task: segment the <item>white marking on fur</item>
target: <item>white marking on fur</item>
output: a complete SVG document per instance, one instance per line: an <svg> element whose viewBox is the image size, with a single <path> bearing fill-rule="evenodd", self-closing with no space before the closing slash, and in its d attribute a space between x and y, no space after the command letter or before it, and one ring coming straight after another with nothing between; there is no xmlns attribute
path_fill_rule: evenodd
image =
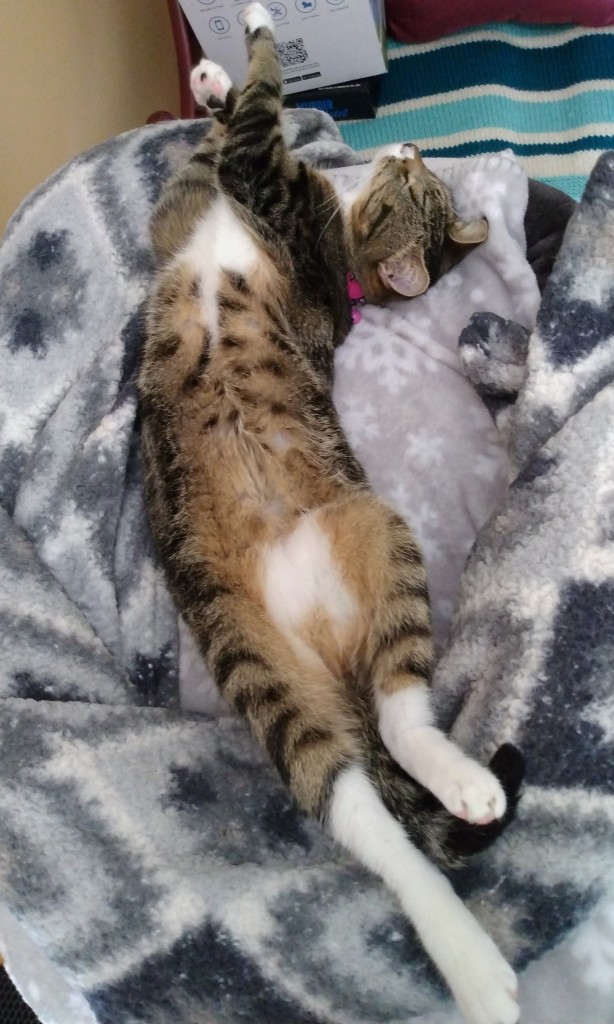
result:
<svg viewBox="0 0 614 1024"><path fill-rule="evenodd" d="M313 515L304 515L295 530L266 551L263 562L263 588L265 604L270 615L280 629L292 639L297 639L301 628L307 617L318 609L325 614L333 628L346 629L358 612L357 601L347 587L335 562L329 539Z"/></svg>
<svg viewBox="0 0 614 1024"><path fill-rule="evenodd" d="M377 160L381 160L391 156L401 159L402 157L403 143L394 143L385 146L377 150L374 159Z"/></svg>
<svg viewBox="0 0 614 1024"><path fill-rule="evenodd" d="M211 346L215 345L219 339L217 296L221 271L235 272L247 277L257 268L261 257L258 247L249 233L224 196L218 196L199 223L178 259L182 263L186 262L199 277L201 290L204 320L211 333Z"/></svg>
<svg viewBox="0 0 614 1024"><path fill-rule="evenodd" d="M519 1016L514 973L490 938L457 896L447 880L408 839L399 823L385 808L371 783L355 765L344 770L335 781L329 814L329 828L334 838L357 858L359 862L380 877L399 899L405 913L414 926L425 948L447 981L466 1020L472 1024L515 1024Z"/></svg>
<svg viewBox="0 0 614 1024"><path fill-rule="evenodd" d="M258 28L265 27L274 32L274 23L269 13L259 2L250 4L246 9L245 14L245 23L249 32L253 34Z"/></svg>
<svg viewBox="0 0 614 1024"><path fill-rule="evenodd" d="M224 69L214 62L204 58L193 69L190 76L190 87L196 102L203 107L210 110L208 100L212 97L224 102L233 82Z"/></svg>
<svg viewBox="0 0 614 1024"><path fill-rule="evenodd" d="M374 155L374 161L380 161L392 156L400 159L415 158L417 153L417 147L410 143L394 143L385 146L378 149Z"/></svg>
<svg viewBox="0 0 614 1024"><path fill-rule="evenodd" d="M423 686L414 684L392 694L378 694L379 730L383 741L392 756L407 772L430 790L452 814L470 822L485 824L505 814L506 798L501 785L492 772L465 755L460 749L432 724L433 720L429 702L429 691Z"/></svg>

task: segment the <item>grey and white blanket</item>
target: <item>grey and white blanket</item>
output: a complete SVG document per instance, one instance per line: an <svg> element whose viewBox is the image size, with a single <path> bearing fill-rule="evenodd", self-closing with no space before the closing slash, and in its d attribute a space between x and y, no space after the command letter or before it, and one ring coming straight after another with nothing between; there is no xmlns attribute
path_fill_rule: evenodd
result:
<svg viewBox="0 0 614 1024"><path fill-rule="evenodd" d="M0 248L0 697L0 947L25 996L47 1024L392 1024L456 1021L445 992L392 899L297 811L241 722L213 704L205 714L185 710L208 705L206 678L194 683L189 653L151 547L143 507L134 380L142 334L142 309L153 270L146 221L162 182L196 143L202 125L180 123L149 128L112 140L58 172L18 211ZM440 595L441 658L434 686L443 719L461 743L485 758L494 744L510 738L524 748L529 779L517 821L490 853L457 877L457 885L507 953L522 969L565 938L604 897L613 896L614 560L612 556L614 404L614 157L602 158L570 227L534 326L540 295L522 249L526 180L510 154L447 172L461 203L490 202L491 241L428 294L429 306L367 312L339 355L337 396L346 427L382 491L411 516L411 483L373 403L362 391L374 377L403 415L412 384L423 392L439 365L447 372L467 461L451 507L430 513L421 491L416 515L433 563L446 563L446 519L462 517L482 528L464 574L451 637L447 638L446 595ZM327 167L360 164L324 115L303 112L287 115L287 131L306 158ZM477 306L502 318L479 317L464 336L465 362L492 395L510 375L515 385L495 402L509 442L510 461L482 404L462 377L454 342ZM405 447L442 492L447 486L442 441L425 449L406 426ZM480 295L463 273L491 282ZM607 1024L601 1009L582 1017L589 1024ZM446 323L445 337L428 339L438 318ZM439 516L440 544L428 533Z"/></svg>

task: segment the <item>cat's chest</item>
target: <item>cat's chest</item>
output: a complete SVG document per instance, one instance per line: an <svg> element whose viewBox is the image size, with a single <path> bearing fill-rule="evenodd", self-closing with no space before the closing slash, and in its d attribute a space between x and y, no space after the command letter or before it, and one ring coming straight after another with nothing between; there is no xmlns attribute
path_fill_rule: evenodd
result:
<svg viewBox="0 0 614 1024"><path fill-rule="evenodd" d="M257 267L260 251L248 229L223 195L218 195L211 204L197 226L184 250L183 258L202 271L218 269L247 275Z"/></svg>
<svg viewBox="0 0 614 1024"><path fill-rule="evenodd" d="M220 338L221 316L220 299L224 292L224 284L230 279L242 282L243 289L249 292L263 287L272 274L269 262L262 248L223 195L219 195L214 200L199 223L178 259L186 267L197 282L203 320L211 334L211 345L216 346Z"/></svg>

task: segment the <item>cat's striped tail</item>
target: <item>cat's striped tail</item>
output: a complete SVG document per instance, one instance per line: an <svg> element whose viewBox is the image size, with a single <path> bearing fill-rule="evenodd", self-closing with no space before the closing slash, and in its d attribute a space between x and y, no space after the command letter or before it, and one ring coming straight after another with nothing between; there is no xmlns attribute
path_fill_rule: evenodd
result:
<svg viewBox="0 0 614 1024"><path fill-rule="evenodd" d="M402 825L409 838L432 860L445 870L461 867L469 857L486 849L501 835L515 816L525 769L524 760L519 750L511 744L504 744L495 753L488 766L501 784L506 796L506 809L502 817L496 818L487 824L472 824L454 815L427 789L410 776L393 760L373 727L369 724L369 762L368 773L387 808Z"/></svg>

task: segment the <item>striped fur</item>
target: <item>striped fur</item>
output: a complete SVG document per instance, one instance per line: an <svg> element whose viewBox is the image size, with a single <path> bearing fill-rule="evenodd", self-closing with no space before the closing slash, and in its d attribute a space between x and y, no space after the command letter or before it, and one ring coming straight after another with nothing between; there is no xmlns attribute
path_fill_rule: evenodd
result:
<svg viewBox="0 0 614 1024"><path fill-rule="evenodd" d="M279 71L271 35L262 28L251 37L250 76L242 96L231 89L224 112L184 170L165 191L152 219L152 238L163 268L149 306L148 338L139 382L151 523L177 603L196 636L222 693L246 718L305 811L325 816L331 782L344 765L357 759L372 764L375 779L416 840L445 864L457 862L447 838L453 825L443 813L418 826L411 820L424 795L395 769L389 778L390 764L372 727L374 690L388 695L413 683L426 687L433 669L427 582L421 555L404 521L376 499L338 424L331 397L333 353L350 326L345 280L353 253L362 271L360 248L375 244L380 261L418 231L417 216L429 214L433 232L441 241L454 215L448 190L424 169L418 154L405 163L388 153L350 212L351 242L330 184L318 173L293 160L283 144L280 126ZM283 543L300 548L299 527L311 516L311 535L305 533L306 557L330 557L337 566L357 611L350 622L336 623L334 610L305 606L292 624L276 622L267 581L276 578L267 558L280 558ZM220 232L235 231L234 250L226 257L214 232L222 217L233 216L240 210L234 229L224 220ZM412 193L407 211L398 203L382 234L378 212L401 191ZM213 249L237 264L201 272ZM498 830L498 825L482 831L484 843ZM426 261L433 261L425 240Z"/></svg>
<svg viewBox="0 0 614 1024"><path fill-rule="evenodd" d="M171 589L223 696L246 720L302 809L328 824L335 837L361 858L364 844L353 793L368 787L367 801L395 835L404 827L407 856L421 858L415 846L448 867L460 862L461 853L489 844L511 817L518 781L514 756L507 765L509 804L495 776L466 758L432 727L428 706L432 648L427 581L421 554L405 522L374 495L339 426L332 400L333 355L351 326L346 284L349 269L362 270L356 238L361 230L370 234L381 287L383 266L406 244L404 203L424 216L428 210L442 249L446 235L477 230L456 220L447 191L424 169L418 154L385 156L345 221L328 181L291 157L280 134L281 83L273 36L265 25L247 35L250 60L247 84L240 96L231 91L223 116L161 200L152 220L153 240L163 267L148 308L148 334L139 381L150 521ZM416 730L416 750L437 748L429 785L445 807L404 771L404 728ZM447 979L472 1006L472 983L453 969ZM444 885L445 897L462 930L469 914ZM496 951L492 955L494 976L502 965L506 985L494 984L495 1004L509 983L509 970ZM482 795L476 802L457 781L466 769ZM403 713L400 730L391 726L387 708L400 699ZM391 191L401 197L393 217L379 216ZM418 260L425 266L436 259L425 240ZM434 958L444 970L449 955L435 943ZM418 777L427 773L422 755L411 762ZM390 873L378 855L373 863L385 879ZM403 694L416 692L415 713ZM366 291L371 278L360 276Z"/></svg>

